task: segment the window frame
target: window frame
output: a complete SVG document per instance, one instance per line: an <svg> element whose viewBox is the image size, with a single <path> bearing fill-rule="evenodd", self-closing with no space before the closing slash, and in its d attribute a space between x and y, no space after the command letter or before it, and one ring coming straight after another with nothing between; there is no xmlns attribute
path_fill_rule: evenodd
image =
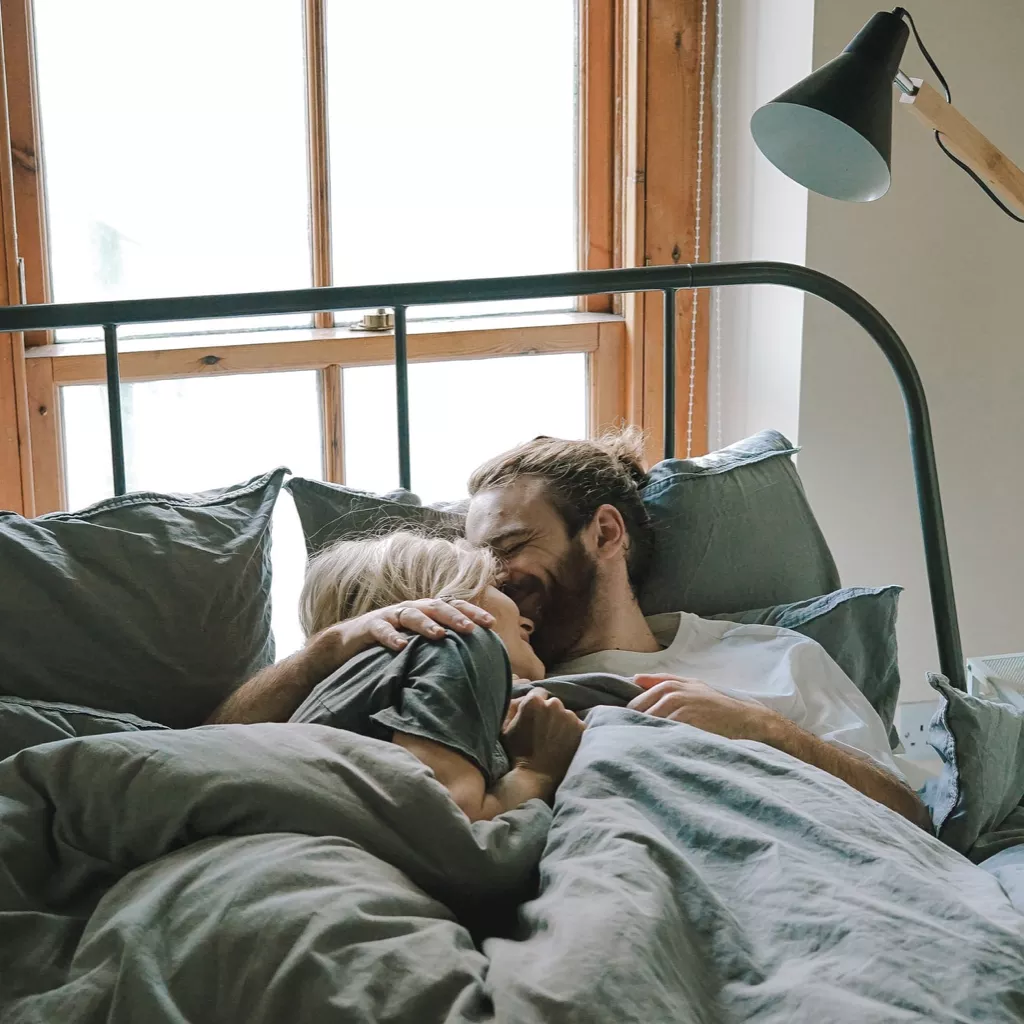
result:
<svg viewBox="0 0 1024 1024"><path fill-rule="evenodd" d="M708 0L578 0L577 243L581 270L689 261L693 248L696 189L678 171L695 149L699 65L693 42ZM589 428L592 435L626 419L645 427L652 461L661 448L661 296L584 296L574 313L524 314L409 323L411 361L570 351L587 353ZM393 334L356 332L334 324L331 313L316 314L313 329L285 329L127 340L120 345L122 381L314 368L319 372L324 479L344 483L343 367L392 361ZM44 331L7 341L13 374L8 390L16 400L8 404L0 370L0 427L17 435L16 455L0 441L0 505L36 514L65 508L60 386L103 380L102 346L95 342L54 342ZM8 282L23 272L25 302L49 301L45 216L32 36L32 0L5 0L0 27L10 123L1 126L0 155L16 220L16 240L4 248ZM327 122L325 0L304 0L307 97L307 158L313 286L332 284ZM706 449L707 301L698 315L698 358L693 372L694 455ZM691 370L688 348L678 361L679 437L685 438ZM678 306L677 337L689 341L691 291L682 293ZM709 111L714 23L707 26L705 109ZM710 209L710 147L706 147L702 212ZM20 469L21 490L5 484L7 463ZM8 286L7 302L20 299Z"/></svg>

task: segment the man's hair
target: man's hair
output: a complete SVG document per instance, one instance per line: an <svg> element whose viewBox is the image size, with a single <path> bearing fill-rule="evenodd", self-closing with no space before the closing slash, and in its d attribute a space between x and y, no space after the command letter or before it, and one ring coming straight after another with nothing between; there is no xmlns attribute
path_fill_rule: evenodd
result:
<svg viewBox="0 0 1024 1024"><path fill-rule="evenodd" d="M501 582L500 566L489 551L471 546L464 540L451 540L400 530L383 536L339 541L313 557L308 565L300 599L300 619L304 633L308 637L335 623L401 602L428 598L476 600L487 587Z"/></svg>
<svg viewBox="0 0 1024 1024"><path fill-rule="evenodd" d="M635 593L649 567L653 545L653 528L639 492L648 479L643 460L643 434L637 427L626 427L593 440L569 440L540 436L489 460L477 468L470 477L468 487L471 496L490 489L505 486L522 477L535 477L546 481L548 497L566 525L570 538L576 537L592 520L598 508L605 503L614 506L624 519L628 537L626 560L630 583Z"/></svg>

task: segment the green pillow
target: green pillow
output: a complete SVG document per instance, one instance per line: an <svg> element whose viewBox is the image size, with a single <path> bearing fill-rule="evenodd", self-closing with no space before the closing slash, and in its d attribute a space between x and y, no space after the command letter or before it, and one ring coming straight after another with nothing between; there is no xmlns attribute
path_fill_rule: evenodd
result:
<svg viewBox="0 0 1024 1024"><path fill-rule="evenodd" d="M928 681L940 696L940 706L931 722L928 741L942 759L942 772L926 782L920 794L929 808L939 839L978 862L1024 840L1024 709L972 696L952 687L944 676L931 674Z"/></svg>
<svg viewBox="0 0 1024 1024"><path fill-rule="evenodd" d="M421 505L419 497L406 491L397 491L381 496L322 481L292 476L284 485L292 494L302 527L308 555L313 555L336 540L385 533L404 528L423 529L446 536L459 536L464 530L464 514Z"/></svg>
<svg viewBox="0 0 1024 1024"><path fill-rule="evenodd" d="M879 715L889 732L890 743L894 749L900 743L894 720L900 685L896 630L897 606L902 587L893 585L879 588L846 588L812 599L751 611L717 614L712 618L747 624L762 624L791 629L813 639L824 648L856 685Z"/></svg>
<svg viewBox="0 0 1024 1024"><path fill-rule="evenodd" d="M698 458L665 460L652 468L642 494L655 530L654 557L649 575L641 587L640 602L646 615L684 610L701 616L799 601L836 590L841 585L835 563L811 509L791 457L798 451L780 432L768 430L723 449Z"/></svg>
<svg viewBox="0 0 1024 1024"><path fill-rule="evenodd" d="M104 501L75 513L52 513L31 520L10 512L0 513L0 693L36 700L64 702L135 715L176 728L199 724L226 695L275 657L270 622L270 518L286 470L279 469L238 486L188 495L136 493Z"/></svg>

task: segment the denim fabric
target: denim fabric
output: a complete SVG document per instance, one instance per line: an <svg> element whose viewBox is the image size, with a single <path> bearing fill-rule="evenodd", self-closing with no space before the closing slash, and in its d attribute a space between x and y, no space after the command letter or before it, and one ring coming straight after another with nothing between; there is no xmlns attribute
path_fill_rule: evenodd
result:
<svg viewBox="0 0 1024 1024"><path fill-rule="evenodd" d="M226 694L274 658L270 598L270 518L286 470L278 469L239 486L188 495L136 493L104 501L72 514L54 513L32 519L0 512L0 693L36 700L58 701L136 715L177 728L201 723Z"/></svg>
<svg viewBox="0 0 1024 1024"><path fill-rule="evenodd" d="M938 837L952 847L980 862L993 854L1024 839L1024 712L1011 706L975 697L954 689L943 676L931 674L928 681L940 696L940 706L930 725L929 744L938 752L943 764L940 774L927 782L921 793L931 813Z"/></svg>

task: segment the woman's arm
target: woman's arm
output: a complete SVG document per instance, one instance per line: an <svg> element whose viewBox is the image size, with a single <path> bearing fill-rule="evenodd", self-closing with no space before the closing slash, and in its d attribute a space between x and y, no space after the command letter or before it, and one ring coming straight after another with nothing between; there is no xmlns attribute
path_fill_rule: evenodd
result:
<svg viewBox="0 0 1024 1024"><path fill-rule="evenodd" d="M408 734L395 732L393 741L410 752L432 770L438 781L448 789L453 799L470 821L489 820L534 798L551 802L556 786L555 781L524 765L513 768L488 792L483 773L468 758L437 742Z"/></svg>
<svg viewBox="0 0 1024 1024"><path fill-rule="evenodd" d="M493 616L466 601L446 602L430 599L390 606L329 627L309 639L304 647L290 656L262 670L227 697L208 717L205 724L243 724L287 721L318 683L359 653L376 643L397 651L405 648L410 638L399 629L436 639L444 638L446 627L462 633L472 632L475 623L487 627L493 625Z"/></svg>
<svg viewBox="0 0 1024 1024"><path fill-rule="evenodd" d="M482 771L466 757L440 743L398 731L393 732L392 740L412 753L433 771L435 776L449 791L455 801L471 821L489 820L534 798L551 801L577 749L585 725L559 701L537 687L526 696L517 700L503 732L503 739L515 766L488 791Z"/></svg>

